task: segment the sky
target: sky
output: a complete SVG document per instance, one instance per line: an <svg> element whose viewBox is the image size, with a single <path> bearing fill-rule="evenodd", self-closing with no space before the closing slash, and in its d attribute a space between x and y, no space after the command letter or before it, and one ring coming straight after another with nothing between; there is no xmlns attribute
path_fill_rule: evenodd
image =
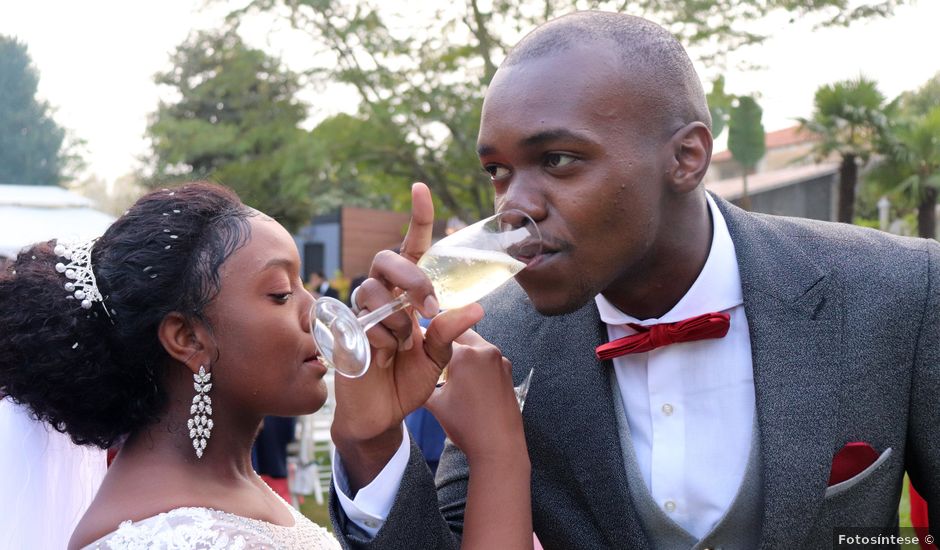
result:
<svg viewBox="0 0 940 550"><path fill-rule="evenodd" d="M216 27L226 7L220 2L202 10L203 1L179 0L144 2L113 0L88 0L80 3L63 0L0 0L0 34L15 36L25 42L40 74L39 95L54 107L57 122L86 142L84 155L88 165L87 172L111 181L140 167L139 157L149 151L144 135L149 114L155 110L162 93L153 82L153 75L169 67L169 55L193 30ZM730 62L747 61L764 66L759 70L726 70L726 90L735 94L757 93L764 112L764 129L771 131L794 125L794 118L810 116L814 92L820 85L863 75L876 80L881 91L890 98L921 85L940 71L940 50L933 36L940 18L940 0L916 0L913 5L899 7L893 17L854 24L848 28L816 29L800 21L767 21L765 28L773 37L760 46L733 53ZM307 92L306 99L313 100L312 117L318 118L355 108L347 92L329 91ZM278 41L274 53L283 56L287 65L296 68L305 61L297 57L306 47L290 48L290 37ZM259 47L269 43L270 24L262 22L246 29L248 42ZM698 66L704 80L712 76L708 69ZM411 0L406 7L422 0Z"/></svg>

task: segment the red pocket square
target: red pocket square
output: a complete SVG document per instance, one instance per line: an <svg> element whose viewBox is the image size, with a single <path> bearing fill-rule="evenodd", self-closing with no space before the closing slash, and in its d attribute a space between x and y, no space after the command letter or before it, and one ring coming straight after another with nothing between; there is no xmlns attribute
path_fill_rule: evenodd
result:
<svg viewBox="0 0 940 550"><path fill-rule="evenodd" d="M870 444L863 442L849 442L833 456L832 468L827 486L832 486L852 478L866 469L878 459L879 454Z"/></svg>

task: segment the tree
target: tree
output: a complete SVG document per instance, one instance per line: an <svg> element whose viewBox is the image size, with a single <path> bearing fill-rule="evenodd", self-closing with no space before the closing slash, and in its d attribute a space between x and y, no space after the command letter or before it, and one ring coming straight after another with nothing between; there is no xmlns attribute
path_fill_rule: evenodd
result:
<svg viewBox="0 0 940 550"><path fill-rule="evenodd" d="M910 174L899 184L899 190L905 192L918 199L918 235L925 238L937 238L936 209L938 194L940 187L940 104L929 111L926 116L914 118L900 123L893 133L898 147L894 150L894 161Z"/></svg>
<svg viewBox="0 0 940 550"><path fill-rule="evenodd" d="M686 0L667 2L660 0L605 1L567 0L495 0L486 6L478 0L438 4L434 10L411 4L408 14L395 14L375 0L254 0L229 15L234 25L258 12L284 17L294 29L307 33L311 39L311 59L326 60L305 73L312 83L337 82L349 86L360 98L360 130L400 136L399 148L385 162L377 153L365 168L396 176L385 181L395 188L385 190L394 197L407 194L408 184L416 179L429 183L438 202L449 213L465 220L483 217L492 211L492 191L476 160L475 145L483 93L510 44L515 43L522 33L550 18L573 9L589 8L624 11L648 17L666 26L703 61L716 62L727 52L767 38L753 30L753 23L776 10L806 18L813 16L821 24L845 24L856 19L890 14L902 0L871 0L851 9L849 0L815 0L810 4L788 0ZM345 155L342 163L359 164L358 159Z"/></svg>
<svg viewBox="0 0 940 550"><path fill-rule="evenodd" d="M813 115L810 119L799 119L802 128L814 132L821 137L813 152L821 160L837 153L841 160L838 197L838 221L852 224L859 166L865 164L877 150L886 130L888 120L885 111L885 98L878 90L876 81L860 76L856 79L843 81L820 87L815 94Z"/></svg>
<svg viewBox="0 0 940 550"><path fill-rule="evenodd" d="M902 209L915 208L917 212L917 226L919 237L936 238L936 207L940 185L940 75L937 75L918 90L903 93L888 106L889 124L880 148L885 157L867 177L879 190L893 194L896 202Z"/></svg>
<svg viewBox="0 0 940 550"><path fill-rule="evenodd" d="M68 190L75 192L91 200L97 209L117 217L123 215L138 199L150 190L140 181L139 174L131 171L119 177L111 183L97 175L93 174L80 179L74 179L65 185Z"/></svg>
<svg viewBox="0 0 940 550"><path fill-rule="evenodd" d="M895 102L900 110L904 113L911 116L925 115L936 106L940 105L940 73L937 73L920 88L915 91L905 92L900 95Z"/></svg>
<svg viewBox="0 0 940 550"><path fill-rule="evenodd" d="M172 89L177 99L172 102L161 102L148 127L153 149L151 161L153 173L148 182L149 187L158 187L168 180L184 177L213 179L232 187L246 203L268 213L292 231L307 221L315 210L316 181L313 176L316 170L310 152L313 147L308 133L298 126L306 118L306 108L295 99L298 88L297 76L281 67L279 61L258 50L248 48L234 32L203 33L197 34L178 47L172 58L173 68L156 76L156 82Z"/></svg>
<svg viewBox="0 0 940 550"><path fill-rule="evenodd" d="M725 91L725 80L723 76L719 76L712 82L712 89L706 96L712 121L712 131L713 137L717 139L720 136L728 122L729 117L734 104L735 96Z"/></svg>
<svg viewBox="0 0 940 550"><path fill-rule="evenodd" d="M762 115L762 110L753 97L747 96L737 97L737 104L730 110L728 146L733 158L743 167L743 191L741 201L741 206L746 209L750 209L750 200L748 192L747 180L748 174L752 173L758 162L764 156L766 148L765 139L765 131L761 121Z"/></svg>
<svg viewBox="0 0 940 550"><path fill-rule="evenodd" d="M50 105L36 97L40 74L32 64L27 45L14 38L0 36L0 182L5 183L31 185L58 185L66 179L69 156L63 146L66 131L53 120Z"/></svg>

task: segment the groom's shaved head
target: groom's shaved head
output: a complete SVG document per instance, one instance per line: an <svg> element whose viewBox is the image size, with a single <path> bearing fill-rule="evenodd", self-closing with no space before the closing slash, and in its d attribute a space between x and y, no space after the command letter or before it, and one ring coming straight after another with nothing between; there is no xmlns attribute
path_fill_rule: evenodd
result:
<svg viewBox="0 0 940 550"><path fill-rule="evenodd" d="M685 50L675 37L662 27L645 19L624 14L595 11L573 13L549 22L530 33L510 52L502 66L507 67L545 56L560 53L577 46L596 43L600 47L613 49L621 61L621 75L614 75L633 81L644 82L647 90L656 96L655 104L664 128L674 130L697 120L711 128L711 118L701 83Z"/></svg>

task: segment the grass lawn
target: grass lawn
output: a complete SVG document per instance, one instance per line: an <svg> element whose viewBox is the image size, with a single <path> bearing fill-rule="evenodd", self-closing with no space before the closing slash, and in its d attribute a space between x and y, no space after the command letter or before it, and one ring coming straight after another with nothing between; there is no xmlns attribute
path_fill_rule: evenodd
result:
<svg viewBox="0 0 940 550"><path fill-rule="evenodd" d="M307 518L332 532L332 525L330 520L327 502L328 495L324 495L324 504L318 505L315 499L311 496L306 497L302 505L300 510Z"/></svg>

